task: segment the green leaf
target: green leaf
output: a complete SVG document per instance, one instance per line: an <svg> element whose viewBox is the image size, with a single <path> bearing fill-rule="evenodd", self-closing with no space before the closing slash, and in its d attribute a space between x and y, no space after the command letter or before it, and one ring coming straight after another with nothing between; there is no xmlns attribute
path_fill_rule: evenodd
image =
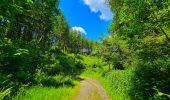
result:
<svg viewBox="0 0 170 100"><path fill-rule="evenodd" d="M11 90L11 88L9 88L4 91L0 91L0 100L3 100L4 97L10 94Z"/></svg>
<svg viewBox="0 0 170 100"><path fill-rule="evenodd" d="M2 14L1 16L0 14L0 18L3 18Z"/></svg>
<svg viewBox="0 0 170 100"><path fill-rule="evenodd" d="M27 0L27 3L32 4L33 4L33 1L31 0Z"/></svg>

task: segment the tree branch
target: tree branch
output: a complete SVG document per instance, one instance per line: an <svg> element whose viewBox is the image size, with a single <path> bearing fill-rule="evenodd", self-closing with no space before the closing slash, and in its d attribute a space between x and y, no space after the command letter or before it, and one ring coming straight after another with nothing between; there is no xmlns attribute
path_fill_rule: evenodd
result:
<svg viewBox="0 0 170 100"><path fill-rule="evenodd" d="M169 42L170 42L170 39L166 33L161 26L160 29L162 32L166 37Z"/></svg>

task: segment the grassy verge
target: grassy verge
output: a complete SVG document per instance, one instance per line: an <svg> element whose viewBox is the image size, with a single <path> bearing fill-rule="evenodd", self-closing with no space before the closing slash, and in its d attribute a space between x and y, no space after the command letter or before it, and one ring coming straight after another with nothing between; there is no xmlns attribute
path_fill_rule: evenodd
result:
<svg viewBox="0 0 170 100"><path fill-rule="evenodd" d="M35 86L32 87L27 90L23 91L24 92L18 93L20 94L16 96L13 100L72 100L72 98L76 95L77 95L79 88L79 82L77 81L73 82L75 83L75 86L71 87L72 86L61 86L57 88L53 87L49 87Z"/></svg>
<svg viewBox="0 0 170 100"><path fill-rule="evenodd" d="M87 70L80 76L84 77L88 77L93 78L99 81L101 84L105 89L108 95L110 100L129 100L128 94L127 91L129 88L129 75L131 75L131 72L128 70L114 70L105 74L104 76L103 74L103 70L98 71L100 70L94 71L93 69L89 69Z"/></svg>

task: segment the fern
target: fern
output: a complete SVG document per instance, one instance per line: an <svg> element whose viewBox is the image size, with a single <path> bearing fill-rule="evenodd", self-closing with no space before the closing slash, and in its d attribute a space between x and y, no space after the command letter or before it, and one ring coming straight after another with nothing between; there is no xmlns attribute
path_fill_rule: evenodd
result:
<svg viewBox="0 0 170 100"><path fill-rule="evenodd" d="M4 97L10 94L11 90L11 88L9 88L5 90L1 90L0 93L0 100L3 100Z"/></svg>

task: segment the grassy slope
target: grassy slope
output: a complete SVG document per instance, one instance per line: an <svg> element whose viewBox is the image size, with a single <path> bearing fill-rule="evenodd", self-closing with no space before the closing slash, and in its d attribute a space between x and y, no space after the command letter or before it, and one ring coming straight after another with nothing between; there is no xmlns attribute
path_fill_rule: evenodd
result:
<svg viewBox="0 0 170 100"><path fill-rule="evenodd" d="M14 100L70 100L75 96L77 95L79 86L79 82L76 80L75 80L68 75L69 76L58 75L54 76L50 76L39 73L38 74L37 73L38 77L37 76L38 83L41 79L41 84L27 88L28 89L24 89L23 90L24 86L21 90L18 95L12 98ZM75 63L71 64L73 63L68 59L67 58L65 62L70 64L70 66L75 66ZM72 54L68 54L67 55L75 57L74 56L76 55ZM73 83L74 86L71 86L70 82ZM59 86L58 85L58 83L62 83ZM66 82L66 85L61 85L64 84L65 84ZM56 64L55 66L57 66ZM56 85L57 87L55 87Z"/></svg>
<svg viewBox="0 0 170 100"><path fill-rule="evenodd" d="M79 84L77 81L74 87L71 87L65 86L57 88L51 87L46 87L36 86L32 87L27 90L26 89L25 95L21 94L14 98L16 99L13 100L71 100L76 94L77 96L77 93L79 89Z"/></svg>

